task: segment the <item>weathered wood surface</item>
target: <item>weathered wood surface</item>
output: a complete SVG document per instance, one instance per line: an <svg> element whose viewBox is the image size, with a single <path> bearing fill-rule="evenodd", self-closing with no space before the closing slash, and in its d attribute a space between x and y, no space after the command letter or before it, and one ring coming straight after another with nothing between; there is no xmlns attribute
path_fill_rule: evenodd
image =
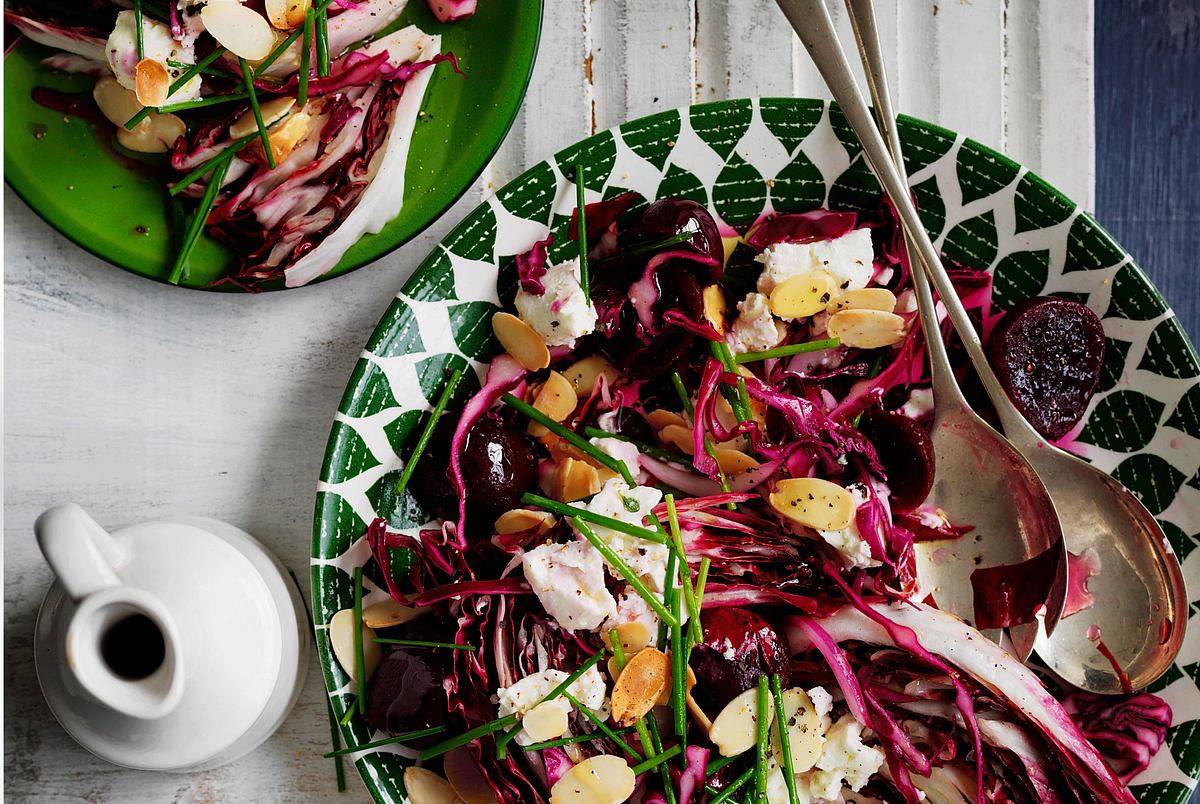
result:
<svg viewBox="0 0 1200 804"><path fill-rule="evenodd" d="M255 534L306 579L313 491L331 420L354 360L394 293L437 240L482 197L529 165L593 131L632 117L691 102L750 95L826 94L771 0L547 0L539 62L519 120L480 184L422 236L377 264L327 285L255 298L178 291L130 276L89 256L50 229L5 188L7 382L5 388L5 782L9 798L49 801L291 801L324 799L336 793L331 763L319 758L329 739L317 672L288 724L257 752L222 769L186 776L126 772L98 761L74 744L50 717L33 677L31 642L36 608L51 579L32 540L31 524L41 509L75 499L109 527L169 513L205 514L229 521ZM1093 181L1092 0L880 0L880 13L900 109L947 125L1008 152L1090 207ZM344 801L368 800L353 776Z"/></svg>

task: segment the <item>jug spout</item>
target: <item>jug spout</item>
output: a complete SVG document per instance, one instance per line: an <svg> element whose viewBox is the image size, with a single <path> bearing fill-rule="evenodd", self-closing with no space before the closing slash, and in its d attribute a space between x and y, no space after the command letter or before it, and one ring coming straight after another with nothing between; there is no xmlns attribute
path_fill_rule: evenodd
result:
<svg viewBox="0 0 1200 804"><path fill-rule="evenodd" d="M171 614L154 594L122 583L120 570L126 559L125 549L79 506L70 503L45 511L35 523L35 533L45 558L76 605L64 636L64 656L70 673L86 692L101 704L133 717L152 720L172 712L183 694L184 673L179 634Z"/></svg>

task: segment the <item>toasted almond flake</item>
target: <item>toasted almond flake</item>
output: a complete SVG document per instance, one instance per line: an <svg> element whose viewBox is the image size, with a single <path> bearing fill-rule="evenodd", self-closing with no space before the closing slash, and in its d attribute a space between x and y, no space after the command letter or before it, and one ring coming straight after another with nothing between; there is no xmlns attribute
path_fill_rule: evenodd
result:
<svg viewBox="0 0 1200 804"><path fill-rule="evenodd" d="M171 81L170 76L164 65L154 59L141 59L135 67L135 94L138 101L142 106L158 107L164 104L168 96Z"/></svg>
<svg viewBox="0 0 1200 804"><path fill-rule="evenodd" d="M557 781L551 791L551 804L622 804L633 794L636 780L633 770L623 757L612 754L601 754L585 760L574 766Z"/></svg>
<svg viewBox="0 0 1200 804"><path fill-rule="evenodd" d="M496 521L494 527L496 533L503 535L535 530L539 533L549 530L556 522L554 515L545 511L525 509L513 509L502 514Z"/></svg>
<svg viewBox="0 0 1200 804"><path fill-rule="evenodd" d="M356 677L356 667L354 633L354 615L352 609L344 609L337 612L330 621L328 637L336 658L343 669L353 682L361 681ZM362 629L362 640L364 656L364 667L368 680L373 673L381 660L380 646L375 641L375 631L363 624Z"/></svg>
<svg viewBox="0 0 1200 804"><path fill-rule="evenodd" d="M657 409L648 412L645 417L647 421L654 430L658 431L668 426L675 425L686 428L688 427L688 421L679 413L661 409Z"/></svg>
<svg viewBox="0 0 1200 804"><path fill-rule="evenodd" d="M689 712L705 732L711 731L712 721L704 710L695 700L690 690L686 698L686 704Z"/></svg>
<svg viewBox="0 0 1200 804"><path fill-rule="evenodd" d="M843 346L868 349L893 345L901 341L905 335L905 321L901 316L880 310L866 309L848 309L836 313L829 318L827 330L830 337L838 338Z"/></svg>
<svg viewBox="0 0 1200 804"><path fill-rule="evenodd" d="M884 288L863 288L845 291L834 297L826 308L828 312L833 313L850 309L872 309L892 313L897 305L897 298L891 291Z"/></svg>
<svg viewBox="0 0 1200 804"><path fill-rule="evenodd" d="M594 355L581 359L562 371L563 374L573 387L578 399L585 399L591 395L599 377L603 376L611 387L620 377L620 373L603 356Z"/></svg>
<svg viewBox="0 0 1200 804"><path fill-rule="evenodd" d="M559 698L554 700L541 702L528 711L521 720L524 731L535 743L559 738L567 731L569 723L569 713L571 708L565 699Z"/></svg>
<svg viewBox="0 0 1200 804"><path fill-rule="evenodd" d="M222 1L207 3L201 11L201 20L207 32L221 45L236 56L252 61L264 59L275 45L276 38L269 22L259 13L239 3Z"/></svg>
<svg viewBox="0 0 1200 804"><path fill-rule="evenodd" d="M186 127L182 120L174 114L163 114L151 113L145 120L131 131L126 129L121 125L117 126L117 140L124 148L141 153L164 153L170 150L177 139L185 134Z"/></svg>
<svg viewBox="0 0 1200 804"><path fill-rule="evenodd" d="M855 503L850 493L841 486L821 478L793 478L779 481L769 497L770 505L782 515L799 524L818 530L840 530L848 526L855 512Z"/></svg>
<svg viewBox="0 0 1200 804"><path fill-rule="evenodd" d="M142 110L143 106L138 100L134 92L120 85L112 75L100 78L93 87L93 97L104 116L116 126L123 127L125 122ZM149 128L149 123L144 119L136 128Z"/></svg>
<svg viewBox="0 0 1200 804"><path fill-rule="evenodd" d="M446 779L424 768L411 766L404 770L404 788L410 804L456 804L459 800L454 790Z"/></svg>
<svg viewBox="0 0 1200 804"><path fill-rule="evenodd" d="M603 486L603 482L597 469L585 461L567 458L557 464L551 483L551 493L560 502L573 502L598 493Z"/></svg>
<svg viewBox="0 0 1200 804"><path fill-rule="evenodd" d="M821 728L820 719L808 694L802 688L791 688L782 692L783 707L785 718L785 724L774 723L772 730L772 746L776 762L781 766L785 765L779 731L781 724L787 727L794 769L796 773L802 773L811 769L820 758L823 749L824 739Z"/></svg>
<svg viewBox="0 0 1200 804"><path fill-rule="evenodd" d="M718 333L723 335L726 330L726 318L727 306L724 292L718 284L706 286L703 293L704 314L706 319Z"/></svg>
<svg viewBox="0 0 1200 804"><path fill-rule="evenodd" d="M685 695L690 695L697 681L694 671L689 665L686 669L685 684ZM667 685L655 703L659 706L668 706L671 702L671 696L673 692L673 685ZM668 654L669 659L672 654Z"/></svg>
<svg viewBox="0 0 1200 804"><path fill-rule="evenodd" d="M408 622L426 613L429 608L405 606L393 599L389 598L364 607L362 613L362 620L365 626L374 629L380 629L397 626Z"/></svg>
<svg viewBox="0 0 1200 804"><path fill-rule="evenodd" d="M467 747L463 746L449 751L443 759L443 769L447 780L460 800L466 804L500 804L480 771Z"/></svg>
<svg viewBox="0 0 1200 804"><path fill-rule="evenodd" d="M544 341L529 325L519 318L508 313L502 312L494 315L492 321L494 333L505 350L523 367L529 370L539 370L548 366L550 361L549 351Z"/></svg>
<svg viewBox="0 0 1200 804"><path fill-rule="evenodd" d="M721 237L723 252L723 265L727 265L731 255L735 251L738 244L742 241L740 236Z"/></svg>
<svg viewBox="0 0 1200 804"><path fill-rule="evenodd" d="M265 0L265 9L272 26L280 30L291 30L303 24L306 12L311 5L310 0Z"/></svg>
<svg viewBox="0 0 1200 804"><path fill-rule="evenodd" d="M294 149L307 137L311 130L312 116L304 111L298 111L290 115L287 119L270 130L268 136L274 160L277 165L289 156ZM255 147L261 150L261 144L256 143Z"/></svg>
<svg viewBox="0 0 1200 804"><path fill-rule="evenodd" d="M260 107L264 125L269 127L280 120L292 110L296 103L295 99L288 97L279 97L263 102ZM243 114L230 126L229 134L232 139L239 139L258 130L257 122L252 110L249 110Z"/></svg>
<svg viewBox="0 0 1200 804"><path fill-rule="evenodd" d="M648 628L644 623L637 621L618 624L615 628L625 655L631 656L639 652L650 644L652 636ZM601 633L603 643L611 649L611 632L607 630ZM614 663L610 668L610 674L615 679L619 673L612 673L611 669L616 667Z"/></svg>
<svg viewBox="0 0 1200 804"><path fill-rule="evenodd" d="M760 466L759 462L742 451L726 447L714 449L717 463L726 475L733 476Z"/></svg>
<svg viewBox="0 0 1200 804"><path fill-rule="evenodd" d="M630 659L614 685L611 698L612 716L622 726L629 726L652 709L671 680L671 663L668 656L655 648L647 647L639 652Z"/></svg>
<svg viewBox="0 0 1200 804"><path fill-rule="evenodd" d="M734 756L742 753L757 745L757 704L759 692L757 686L743 692L727 704L713 721L708 733L711 741L716 745L722 756ZM773 699L769 710L772 721L774 717Z"/></svg>
<svg viewBox="0 0 1200 804"><path fill-rule="evenodd" d="M534 396L533 407L554 421L561 423L573 413L578 403L578 398L570 381L557 371L551 372ZM528 426L528 433L536 437L549 432L544 426L536 422L531 421Z"/></svg>
<svg viewBox="0 0 1200 804"><path fill-rule="evenodd" d="M693 430L689 427L674 424L664 427L658 434L660 440L665 444L673 446L680 451L688 455L694 454Z"/></svg>
<svg viewBox="0 0 1200 804"><path fill-rule="evenodd" d="M808 317L825 310L837 287L834 277L824 271L813 271L788 279L777 286L771 293L769 301L771 312L781 318L791 319Z"/></svg>

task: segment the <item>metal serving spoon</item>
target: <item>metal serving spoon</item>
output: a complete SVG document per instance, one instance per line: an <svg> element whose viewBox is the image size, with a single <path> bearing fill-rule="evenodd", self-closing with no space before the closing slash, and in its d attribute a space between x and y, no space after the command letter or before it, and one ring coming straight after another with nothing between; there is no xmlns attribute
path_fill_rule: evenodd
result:
<svg viewBox="0 0 1200 804"><path fill-rule="evenodd" d="M1111 662L1099 652L1095 639L1102 639L1134 688L1148 684L1168 669L1181 645L1186 624L1187 601L1182 574L1157 522L1130 492L1098 469L1050 445L1026 422L1007 397L991 369L981 344L913 207L905 181L890 158L839 45L833 23L822 0L777 0L805 45L864 148L865 155L898 210L910 247L933 280L1012 444L1030 461L1052 496L1066 530L1066 546L1077 553L1093 549L1100 570L1089 586L1098 604L1037 638L1037 652L1053 671L1076 686L1097 692L1118 693L1123 685ZM870 0L847 0L877 102L894 144L897 140ZM1026 643L1029 629L1013 629L1013 642Z"/></svg>

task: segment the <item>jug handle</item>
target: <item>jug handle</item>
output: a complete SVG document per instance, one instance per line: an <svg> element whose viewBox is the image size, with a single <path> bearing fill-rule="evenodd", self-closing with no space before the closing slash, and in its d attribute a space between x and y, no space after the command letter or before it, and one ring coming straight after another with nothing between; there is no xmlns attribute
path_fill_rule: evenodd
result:
<svg viewBox="0 0 1200 804"><path fill-rule="evenodd" d="M39 546L46 560L70 597L77 601L99 590L122 585L115 569L125 563L126 551L85 510L75 503L66 503L43 512L34 523L34 530Z"/></svg>

